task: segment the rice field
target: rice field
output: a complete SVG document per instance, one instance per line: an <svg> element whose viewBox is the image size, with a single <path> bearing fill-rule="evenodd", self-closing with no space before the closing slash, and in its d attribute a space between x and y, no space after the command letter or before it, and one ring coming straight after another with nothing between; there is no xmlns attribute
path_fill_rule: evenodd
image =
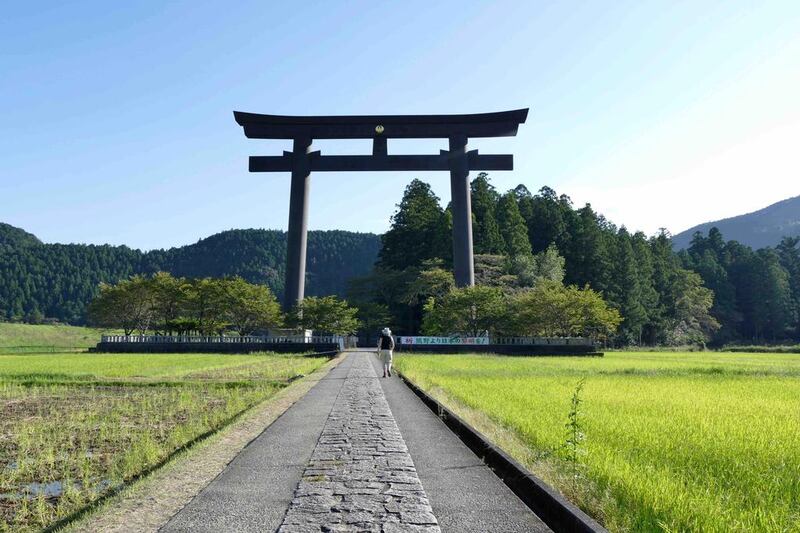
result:
<svg viewBox="0 0 800 533"><path fill-rule="evenodd" d="M274 355L167 354L62 354L0 355L0 531L32 531L42 529L76 513L104 495L163 463L179 449L221 428L248 409L272 396L297 376L310 373L325 362L326 358Z"/></svg>
<svg viewBox="0 0 800 533"><path fill-rule="evenodd" d="M395 358L400 371L477 426L540 477L555 486L612 531L800 531L800 355L769 354L621 352L598 358L542 357L527 358L478 355L418 355ZM578 413L579 429L585 438L575 446L568 446L568 422L572 399L579 381L583 380Z"/></svg>

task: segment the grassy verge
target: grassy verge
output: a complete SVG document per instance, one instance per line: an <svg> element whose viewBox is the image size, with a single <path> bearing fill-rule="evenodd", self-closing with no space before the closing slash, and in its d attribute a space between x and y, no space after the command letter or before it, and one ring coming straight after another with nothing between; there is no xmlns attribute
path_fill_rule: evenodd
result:
<svg viewBox="0 0 800 533"><path fill-rule="evenodd" d="M275 394L295 376L312 372L327 359L322 358L264 355L237 356L210 354L147 355L36 354L0 356L0 531L20 531L41 529L73 513L146 471L198 437L223 427L234 417Z"/></svg>
<svg viewBox="0 0 800 533"><path fill-rule="evenodd" d="M53 352L76 349L84 349L95 346L99 341L101 336L104 331L99 329L64 325L35 325L0 322L0 353Z"/></svg>
<svg viewBox="0 0 800 533"><path fill-rule="evenodd" d="M401 371L484 432L533 471L560 490L613 531L798 531L800 525L800 358L788 355L700 353L607 353L605 358L517 358L469 355L399 357L396 364ZM567 427L573 394L580 379L585 379L578 419L585 440L576 447L567 445L574 428ZM568 458L577 457L577 465Z"/></svg>

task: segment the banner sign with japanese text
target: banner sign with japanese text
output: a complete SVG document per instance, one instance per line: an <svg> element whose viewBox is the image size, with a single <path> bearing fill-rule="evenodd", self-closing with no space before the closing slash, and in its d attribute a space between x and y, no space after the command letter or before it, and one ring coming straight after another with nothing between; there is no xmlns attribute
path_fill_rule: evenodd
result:
<svg viewBox="0 0 800 533"><path fill-rule="evenodd" d="M469 337L453 336L449 337L429 336L398 336L398 344L405 345L489 345L490 341L489 337Z"/></svg>

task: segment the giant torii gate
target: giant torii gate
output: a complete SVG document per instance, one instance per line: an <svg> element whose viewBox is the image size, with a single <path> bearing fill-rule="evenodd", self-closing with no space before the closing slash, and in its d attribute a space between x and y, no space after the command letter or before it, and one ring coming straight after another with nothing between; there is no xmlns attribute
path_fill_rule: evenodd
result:
<svg viewBox="0 0 800 533"><path fill-rule="evenodd" d="M467 151L468 137L516 136L519 124L526 122L528 108L506 112L458 115L301 116L285 116L234 112L236 122L243 127L246 137L260 139L293 139L293 150L280 156L250 156L249 167L250 172L291 172L291 183L284 307L286 311L303 299L306 264L308 205L311 171L449 171L451 179L451 199L453 222L453 245L454 275L457 286L470 286L474 284L471 207L469 170L513 170L513 155L481 155L477 150ZM450 150L441 150L439 154L421 155L388 155L387 144L388 138L448 138ZM311 149L312 139L373 139L372 155L324 155Z"/></svg>

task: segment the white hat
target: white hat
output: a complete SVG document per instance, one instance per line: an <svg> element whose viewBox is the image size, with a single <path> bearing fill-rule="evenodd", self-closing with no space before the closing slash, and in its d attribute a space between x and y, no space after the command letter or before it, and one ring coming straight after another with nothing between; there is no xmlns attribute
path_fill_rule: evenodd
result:
<svg viewBox="0 0 800 533"><path fill-rule="evenodd" d="M391 335L391 331L388 327L384 327L386 328L383 328L382 333L384 335Z"/></svg>

